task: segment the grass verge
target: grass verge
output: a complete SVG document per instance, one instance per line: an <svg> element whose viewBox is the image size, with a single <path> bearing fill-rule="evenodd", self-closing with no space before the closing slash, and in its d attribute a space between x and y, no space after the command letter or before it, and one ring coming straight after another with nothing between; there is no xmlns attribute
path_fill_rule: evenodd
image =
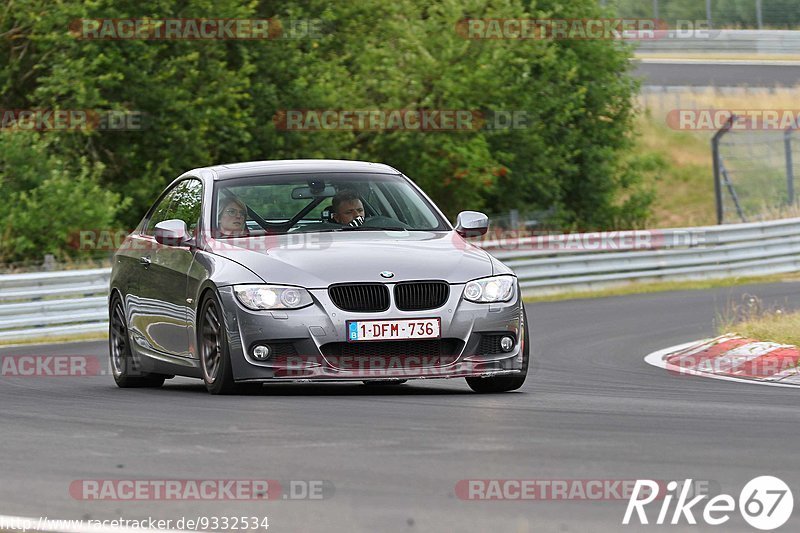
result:
<svg viewBox="0 0 800 533"><path fill-rule="evenodd" d="M800 312L788 313L784 313L780 311L776 311L764 315L758 318L734 324L730 332L736 333L745 337L784 344L791 344L796 346L800 346Z"/></svg>
<svg viewBox="0 0 800 533"><path fill-rule="evenodd" d="M34 338L22 340L10 341L0 341L0 348L15 346L21 346L43 344L56 344L70 342L86 342L104 340L108 339L107 333L91 333L71 336L44 336L40 338Z"/></svg>
<svg viewBox="0 0 800 533"><path fill-rule="evenodd" d="M763 276L756 276L724 278L710 280L688 281L640 282L633 282L620 286L594 290L585 290L569 291L537 296L530 296L522 298L527 303L550 302L577 299L600 298L638 294L686 290L698 290L738 286L752 284L800 281L800 273Z"/></svg>
<svg viewBox="0 0 800 533"><path fill-rule="evenodd" d="M724 314L717 319L718 325L717 329L720 334L732 333L761 341L795 345L800 347L800 311L789 310L778 307L765 307L762 301L755 296L745 295L739 303L730 303Z"/></svg>

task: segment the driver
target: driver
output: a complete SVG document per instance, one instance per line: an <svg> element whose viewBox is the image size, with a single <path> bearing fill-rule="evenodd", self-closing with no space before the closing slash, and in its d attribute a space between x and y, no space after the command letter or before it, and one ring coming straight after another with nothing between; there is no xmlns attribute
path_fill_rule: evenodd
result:
<svg viewBox="0 0 800 533"><path fill-rule="evenodd" d="M347 189L338 192L332 199L332 213L331 218L338 223L355 227L361 226L364 222L364 218L365 212L363 204L357 192L353 190Z"/></svg>

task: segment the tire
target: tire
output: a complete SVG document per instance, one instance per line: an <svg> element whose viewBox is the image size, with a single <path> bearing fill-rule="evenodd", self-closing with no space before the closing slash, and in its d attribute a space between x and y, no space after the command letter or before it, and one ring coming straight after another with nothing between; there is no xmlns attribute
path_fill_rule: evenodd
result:
<svg viewBox="0 0 800 533"><path fill-rule="evenodd" d="M388 380L364 380L362 384L369 386L397 385L400 385L405 383L409 380L405 379L390 379Z"/></svg>
<svg viewBox="0 0 800 533"><path fill-rule="evenodd" d="M204 383L208 392L215 395L246 394L256 393L262 390L262 383L258 382L235 383L230 358L230 346L224 322L222 307L218 299L213 293L209 293L201 305L199 314L200 320L197 328L200 363Z"/></svg>
<svg viewBox="0 0 800 533"><path fill-rule="evenodd" d="M530 355L530 341L527 315L523 308L523 320L524 324L523 329L523 366L520 374L505 376L485 377L487 378L475 377L470 377L466 378L467 383L472 390L477 393L496 393L513 391L521 388L526 379L529 365Z"/></svg>
<svg viewBox="0 0 800 533"><path fill-rule="evenodd" d="M222 308L216 295L210 293L204 299L201 305L197 330L198 337L197 344L200 354L200 365L204 383L208 392L212 394L233 394L238 391L233 376L228 338L224 323Z"/></svg>
<svg viewBox="0 0 800 533"><path fill-rule="evenodd" d="M158 374L146 373L140 370L140 365L134 356L131 347L129 331L125 313L120 296L116 292L111 300L109 307L109 351L112 374L116 383L119 388L142 388L147 387L156 388L162 386L167 376Z"/></svg>

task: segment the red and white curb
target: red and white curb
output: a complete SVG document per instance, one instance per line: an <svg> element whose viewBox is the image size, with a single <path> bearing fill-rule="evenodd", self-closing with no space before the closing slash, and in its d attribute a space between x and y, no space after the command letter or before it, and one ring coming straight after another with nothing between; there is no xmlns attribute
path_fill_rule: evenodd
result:
<svg viewBox="0 0 800 533"><path fill-rule="evenodd" d="M644 360L649 364L662 368L676 375L694 375L716 379L785 387L800 387L800 349L795 346L754 340L735 335L724 335L716 338L687 343L657 351L646 356Z"/></svg>

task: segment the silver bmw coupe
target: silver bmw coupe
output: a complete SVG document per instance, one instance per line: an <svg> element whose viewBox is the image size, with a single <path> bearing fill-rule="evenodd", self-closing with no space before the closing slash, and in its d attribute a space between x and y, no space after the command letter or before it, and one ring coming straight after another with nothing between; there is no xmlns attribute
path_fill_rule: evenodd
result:
<svg viewBox="0 0 800 533"><path fill-rule="evenodd" d="M332 160L292 160L241 163L193 169L172 182L115 254L109 296L110 359L114 378L119 387L157 387L176 375L202 379L209 393L220 394L248 391L270 381L362 381L373 386L419 379L464 377L475 392L503 392L521 388L527 375L530 353L527 319L514 272L465 238L487 233L488 217L475 211L460 212L454 228L421 189L395 168L376 163Z"/></svg>

